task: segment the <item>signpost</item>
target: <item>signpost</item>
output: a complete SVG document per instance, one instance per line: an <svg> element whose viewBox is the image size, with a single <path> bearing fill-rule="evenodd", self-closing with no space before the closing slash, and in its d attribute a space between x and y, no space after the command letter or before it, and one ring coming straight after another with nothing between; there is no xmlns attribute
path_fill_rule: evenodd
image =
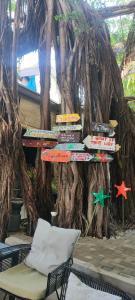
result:
<svg viewBox="0 0 135 300"><path fill-rule="evenodd" d="M22 139L22 144L24 147L39 148L44 148L42 147L49 148L54 148L57 144L57 142L55 141L45 141L41 140L27 139Z"/></svg>
<svg viewBox="0 0 135 300"><path fill-rule="evenodd" d="M112 161L113 159L113 157L112 156L105 153L95 153L97 154L93 154L92 162L97 162L108 163Z"/></svg>
<svg viewBox="0 0 135 300"><path fill-rule="evenodd" d="M55 147L55 149L59 150L63 150L66 151L64 150L71 151L84 151L84 149L85 145L80 143L66 143L64 144L57 144Z"/></svg>
<svg viewBox="0 0 135 300"><path fill-rule="evenodd" d="M78 132L73 132L69 133L60 133L58 136L58 142L79 142L80 140L80 133Z"/></svg>
<svg viewBox="0 0 135 300"><path fill-rule="evenodd" d="M78 122L76 121L80 120L80 118L79 114L64 114L62 115L57 115L56 118L56 123L60 123L71 122Z"/></svg>
<svg viewBox="0 0 135 300"><path fill-rule="evenodd" d="M94 156L88 153L83 153L73 152L71 156L71 161L81 161L86 162L92 160L93 157Z"/></svg>
<svg viewBox="0 0 135 300"><path fill-rule="evenodd" d="M113 138L97 136L92 136L88 135L84 140L83 142L89 150L90 149L94 149L110 151L115 152L115 139Z"/></svg>
<svg viewBox="0 0 135 300"><path fill-rule="evenodd" d="M54 149L52 150L43 150L42 148L41 155L41 160L51 162L55 162L57 163L62 162L67 163L71 161L71 152L69 151L63 151Z"/></svg>
<svg viewBox="0 0 135 300"><path fill-rule="evenodd" d="M43 138L47 139L45 138L50 139L57 139L58 135L58 133L52 131L42 130L27 128L27 130L25 134L24 135L24 136L29 137Z"/></svg>
<svg viewBox="0 0 135 300"><path fill-rule="evenodd" d="M56 132L65 131L80 131L82 129L82 125L78 124L79 125L72 125L58 126L54 126L52 130Z"/></svg>
<svg viewBox="0 0 135 300"><path fill-rule="evenodd" d="M93 132L97 132L101 133L99 132L104 133L108 133L110 137L111 136L114 136L115 134L114 128L110 125L112 124L101 123L97 123L93 122L91 124L91 128Z"/></svg>
<svg viewBox="0 0 135 300"><path fill-rule="evenodd" d="M118 124L117 120L109 120L110 125L113 129L114 128L118 126Z"/></svg>

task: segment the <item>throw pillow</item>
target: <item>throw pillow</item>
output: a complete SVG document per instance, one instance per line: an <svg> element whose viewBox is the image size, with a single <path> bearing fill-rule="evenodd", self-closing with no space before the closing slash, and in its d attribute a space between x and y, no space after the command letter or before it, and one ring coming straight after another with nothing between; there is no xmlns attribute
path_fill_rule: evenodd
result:
<svg viewBox="0 0 135 300"><path fill-rule="evenodd" d="M51 226L48 222L44 221L46 220L38 219L38 222L33 239L31 250L25 260L25 264L30 267L46 275L57 267L64 262L72 255L74 248L75 244L77 241L79 237L81 232L79 230L71 229L66 229L53 226Z"/></svg>
<svg viewBox="0 0 135 300"><path fill-rule="evenodd" d="M92 288L83 283L79 278L72 273L71 273L69 277L68 285L66 293L66 297L65 300L100 300L121 300L121 298L117 296L98 290Z"/></svg>

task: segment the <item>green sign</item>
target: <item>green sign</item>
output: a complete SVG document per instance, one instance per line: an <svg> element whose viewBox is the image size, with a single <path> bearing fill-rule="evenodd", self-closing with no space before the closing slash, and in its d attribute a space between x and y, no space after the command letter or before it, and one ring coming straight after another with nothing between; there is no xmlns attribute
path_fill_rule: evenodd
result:
<svg viewBox="0 0 135 300"><path fill-rule="evenodd" d="M80 131L82 129L82 125L78 124L80 125L73 125L61 126L57 126L53 127L53 129L52 130L56 132L67 131Z"/></svg>
<svg viewBox="0 0 135 300"><path fill-rule="evenodd" d="M56 145L54 149L68 151L84 151L84 149L85 145L80 143L66 143L64 144L60 144Z"/></svg>

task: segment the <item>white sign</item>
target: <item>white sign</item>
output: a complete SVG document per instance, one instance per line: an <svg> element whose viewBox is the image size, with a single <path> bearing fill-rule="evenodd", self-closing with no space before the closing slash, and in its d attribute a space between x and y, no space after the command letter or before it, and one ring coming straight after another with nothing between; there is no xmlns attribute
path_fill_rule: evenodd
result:
<svg viewBox="0 0 135 300"><path fill-rule="evenodd" d="M86 146L88 149L92 149L103 150L111 151L115 152L115 138L104 137L98 136L90 136L90 135L86 137L83 142Z"/></svg>

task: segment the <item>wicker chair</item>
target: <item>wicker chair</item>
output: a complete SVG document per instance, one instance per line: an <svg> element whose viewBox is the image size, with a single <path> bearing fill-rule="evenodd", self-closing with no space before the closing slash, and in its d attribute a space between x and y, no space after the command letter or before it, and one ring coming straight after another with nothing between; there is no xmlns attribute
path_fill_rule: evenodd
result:
<svg viewBox="0 0 135 300"><path fill-rule="evenodd" d="M4 294L4 300L8 294L12 300L16 297L20 299L28 299L33 300L38 299L44 299L54 292L56 292L57 298L60 299L60 296L57 290L65 284L65 280L67 277L67 270L69 270L72 264L72 258L70 258L64 263L55 269L53 272L49 273L47 277L32 269L32 278L35 279L35 273L38 278L38 282L33 282L32 287L35 292L36 287L36 283L39 290L41 288L37 285L40 280L41 275L42 287L42 291L38 294L42 294L41 298L36 296L36 292L33 296L27 297L26 290L24 291L23 278L23 273L21 276L20 266L25 264L21 263L30 250L30 245L18 245L5 248L0 250L0 271L3 273L0 273L0 289ZM17 271L18 267L18 271L17 286L16 287L16 282L14 279L14 274L11 272ZM27 280L28 286L26 287L30 289L30 284L28 274L27 276ZM22 296L23 291L25 296ZM22 280L20 283L21 277L22 276ZM26 276L25 279L26 282ZM20 280L19 278L20 275ZM15 287L14 285L15 282Z"/></svg>
<svg viewBox="0 0 135 300"><path fill-rule="evenodd" d="M135 299L133 298L123 291L115 287L110 284L103 281L99 279L96 279L92 277L91 276L77 270L73 268L70 268L68 273L67 271L65 274L67 277L65 280L66 283L63 285L61 293L61 300L65 300L67 287L68 278L69 278L70 271L79 278L82 282L88 286L97 290L98 290L109 293L113 295L115 295L121 297L122 300L131 300Z"/></svg>

